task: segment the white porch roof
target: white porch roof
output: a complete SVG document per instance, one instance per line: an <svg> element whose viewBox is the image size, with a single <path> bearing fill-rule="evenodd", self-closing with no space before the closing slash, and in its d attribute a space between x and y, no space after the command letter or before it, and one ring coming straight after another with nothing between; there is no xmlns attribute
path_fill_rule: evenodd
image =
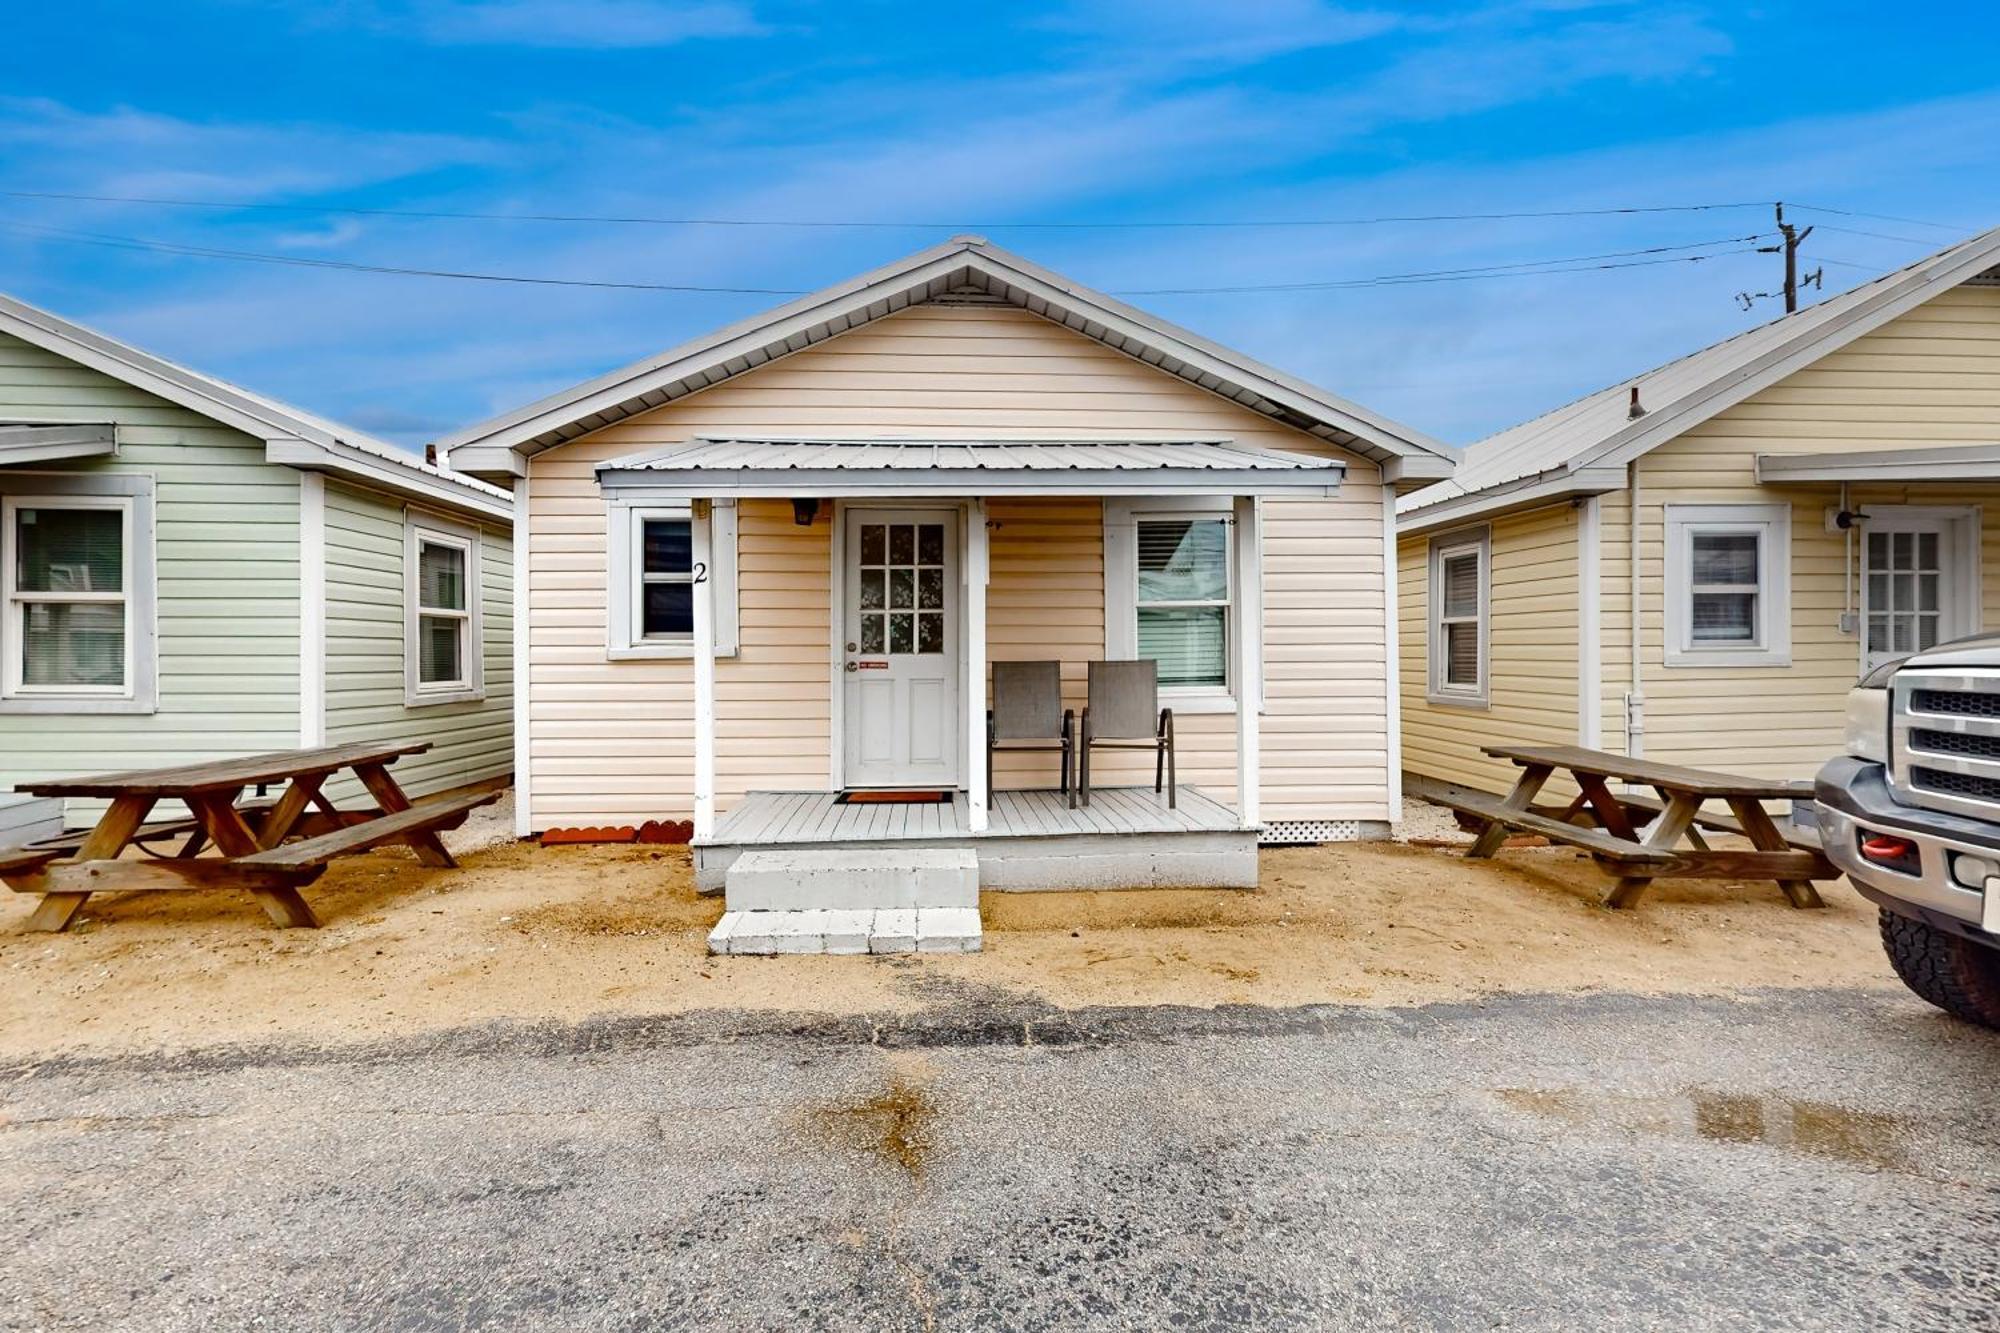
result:
<svg viewBox="0 0 2000 1333"><path fill-rule="evenodd" d="M755 439L706 437L598 465L597 474L603 490L636 498L909 496L934 498L973 495L1330 495L1336 493L1346 468L1336 460L1248 447L1227 440L1005 439Z"/></svg>

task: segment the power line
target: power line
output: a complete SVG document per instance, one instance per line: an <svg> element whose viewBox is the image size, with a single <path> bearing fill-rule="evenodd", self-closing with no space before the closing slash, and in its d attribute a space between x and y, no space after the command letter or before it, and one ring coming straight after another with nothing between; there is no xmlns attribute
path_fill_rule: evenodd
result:
<svg viewBox="0 0 2000 1333"><path fill-rule="evenodd" d="M1922 246L1928 249L1938 249L1938 241L1934 239L1915 238L1859 229L1844 227L1834 224L1821 223L1815 225L1821 230L1868 238Z"/></svg>
<svg viewBox="0 0 2000 1333"><path fill-rule="evenodd" d="M1114 294L1126 296L1191 295L1255 292L1309 291L1447 280L1476 277L1531 276L1539 272L1576 272L1596 268L1636 267L1642 265L1595 262L1663 255L1686 250L1709 250L1713 253L1698 255L1678 255L1665 259L1650 259L1645 262L1696 262L1719 255L1751 252L1749 248L1713 250L1717 246L1748 247L1774 233L1761 233L1717 240L1550 259L1502 263L1461 268L1378 275L1367 278L1281 284L1256 284L1235 286L1125 290Z"/></svg>
<svg viewBox="0 0 2000 1333"><path fill-rule="evenodd" d="M1926 227L1946 231L1961 233L1969 229L1961 226L1905 217L1807 204L1793 203L1793 207L1827 214Z"/></svg>
<svg viewBox="0 0 2000 1333"><path fill-rule="evenodd" d="M47 191L0 190L0 198L126 204L223 211L262 211L414 219L692 227L835 229L839 228L967 231L1006 230L1232 229L1332 227L1664 214L1770 207L1770 201L1751 201L1566 209L1391 215L1364 217L1241 220L1019 221L966 222L838 219L786 219L689 216L612 215L369 208L326 204L299 204Z"/></svg>
<svg viewBox="0 0 2000 1333"><path fill-rule="evenodd" d="M694 293L794 296L806 294L803 290L560 278L367 263L307 256L281 255L88 232L77 232L31 224L0 222L0 229L71 243L190 257L388 275L545 286ZM1748 253L1762 234L1689 244L1463 268L1396 273L1321 282L1130 290L1112 293L1125 296L1194 295L1333 290L1637 267L1663 263L1699 262L1724 255ZM1702 248L1709 252L1689 255L1668 252Z"/></svg>

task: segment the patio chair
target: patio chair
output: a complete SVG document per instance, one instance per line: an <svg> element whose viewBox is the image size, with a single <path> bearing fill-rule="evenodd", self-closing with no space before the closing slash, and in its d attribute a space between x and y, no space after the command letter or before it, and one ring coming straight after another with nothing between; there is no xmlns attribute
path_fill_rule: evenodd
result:
<svg viewBox="0 0 2000 1333"><path fill-rule="evenodd" d="M995 661L991 667L992 707L988 709L987 790L993 791L993 756L995 751L1060 751L1061 791L1069 794L1074 740L1074 711L1062 708L1060 662L1052 661Z"/></svg>
<svg viewBox="0 0 2000 1333"><path fill-rule="evenodd" d="M1077 784L1071 794L1071 807L1090 804L1090 756L1093 748L1153 750L1156 757L1155 792L1165 789L1170 808L1177 806L1173 724L1172 711L1159 707L1156 663L1150 659L1091 662L1087 666L1087 702L1082 716Z"/></svg>

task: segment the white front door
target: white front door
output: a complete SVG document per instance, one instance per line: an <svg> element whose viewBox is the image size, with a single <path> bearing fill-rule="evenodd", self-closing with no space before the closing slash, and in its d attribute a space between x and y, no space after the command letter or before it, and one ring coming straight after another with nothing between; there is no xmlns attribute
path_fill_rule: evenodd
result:
<svg viewBox="0 0 2000 1333"><path fill-rule="evenodd" d="M1976 520L1969 514L1885 506L1866 507L1862 541L1862 607L1867 668L1975 631L1966 548L1977 551Z"/></svg>
<svg viewBox="0 0 2000 1333"><path fill-rule="evenodd" d="M954 509L880 509L849 507L846 511L843 636L844 780L848 787L956 787L959 779L959 624L958 512Z"/></svg>

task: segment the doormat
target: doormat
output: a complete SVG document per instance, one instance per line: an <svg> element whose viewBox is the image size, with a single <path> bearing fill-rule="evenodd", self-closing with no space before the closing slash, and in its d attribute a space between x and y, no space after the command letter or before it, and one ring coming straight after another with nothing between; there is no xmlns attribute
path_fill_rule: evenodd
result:
<svg viewBox="0 0 2000 1333"><path fill-rule="evenodd" d="M849 790L841 793L836 799L836 804L949 804L953 796L949 791L935 790Z"/></svg>

